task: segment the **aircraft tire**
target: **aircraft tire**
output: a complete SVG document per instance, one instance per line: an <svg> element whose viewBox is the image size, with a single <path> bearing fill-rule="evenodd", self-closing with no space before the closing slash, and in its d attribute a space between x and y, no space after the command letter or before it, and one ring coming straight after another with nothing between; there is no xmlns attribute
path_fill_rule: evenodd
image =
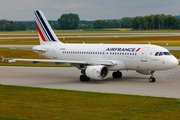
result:
<svg viewBox="0 0 180 120"><path fill-rule="evenodd" d="M80 79L81 82L88 81L90 80L90 78L84 75L82 75L81 74Z"/></svg>
<svg viewBox="0 0 180 120"><path fill-rule="evenodd" d="M113 78L121 78L122 77L122 73L119 71L117 72L113 72L112 74Z"/></svg>
<svg viewBox="0 0 180 120"><path fill-rule="evenodd" d="M150 83L155 82L157 80L153 77L150 77L149 80Z"/></svg>
<svg viewBox="0 0 180 120"><path fill-rule="evenodd" d="M157 80L153 77L152 80L154 82Z"/></svg>

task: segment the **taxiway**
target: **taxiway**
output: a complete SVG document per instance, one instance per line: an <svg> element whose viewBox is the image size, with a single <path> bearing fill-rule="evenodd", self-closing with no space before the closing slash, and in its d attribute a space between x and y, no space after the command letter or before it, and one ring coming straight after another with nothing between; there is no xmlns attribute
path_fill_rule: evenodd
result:
<svg viewBox="0 0 180 120"><path fill-rule="evenodd" d="M77 68L71 67L26 67L4 66L0 66L0 84L9 85L27 86L36 87L50 88L59 89L65 89L85 91L104 92L108 93L129 94L137 95L154 96L167 97L176 98L180 98L180 76L179 72L180 70L180 66L177 67L173 69L165 71L158 71L155 75L157 81L154 83L149 83L148 80L149 76L142 75L137 73L134 71L122 71L123 75L124 76L120 79L113 79L110 72L108 79L100 81L95 80L91 80L87 82L80 82L79 78L80 74L80 72Z"/></svg>

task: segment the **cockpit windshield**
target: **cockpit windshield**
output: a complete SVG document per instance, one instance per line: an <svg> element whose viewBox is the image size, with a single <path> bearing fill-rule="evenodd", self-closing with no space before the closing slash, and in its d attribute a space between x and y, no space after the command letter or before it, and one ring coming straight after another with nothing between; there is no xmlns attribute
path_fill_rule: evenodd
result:
<svg viewBox="0 0 180 120"><path fill-rule="evenodd" d="M171 55L171 53L169 52L156 52L155 55L156 56L169 55Z"/></svg>
<svg viewBox="0 0 180 120"><path fill-rule="evenodd" d="M171 55L171 53L169 52L163 52L164 55Z"/></svg>
<svg viewBox="0 0 180 120"><path fill-rule="evenodd" d="M157 52L156 51L155 56L159 56L159 52Z"/></svg>

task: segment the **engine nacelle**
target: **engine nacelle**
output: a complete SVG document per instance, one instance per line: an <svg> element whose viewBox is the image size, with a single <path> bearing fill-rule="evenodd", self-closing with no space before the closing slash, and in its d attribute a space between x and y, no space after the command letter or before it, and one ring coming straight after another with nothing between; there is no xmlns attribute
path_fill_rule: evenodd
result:
<svg viewBox="0 0 180 120"><path fill-rule="evenodd" d="M138 70L135 72L145 75L150 75L151 74L156 72L154 71L148 71Z"/></svg>
<svg viewBox="0 0 180 120"><path fill-rule="evenodd" d="M92 79L100 80L105 79L109 76L108 75L109 71L107 67L100 65L96 66L87 66L87 67L85 71L86 76Z"/></svg>

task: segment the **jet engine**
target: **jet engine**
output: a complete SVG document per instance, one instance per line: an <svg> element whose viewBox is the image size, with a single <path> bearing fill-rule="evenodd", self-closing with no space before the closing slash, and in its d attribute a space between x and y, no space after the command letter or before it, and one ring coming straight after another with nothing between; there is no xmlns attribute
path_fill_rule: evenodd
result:
<svg viewBox="0 0 180 120"><path fill-rule="evenodd" d="M109 71L107 67L102 65L97 65L99 66L87 66L87 68L85 70L85 75L90 78L93 79L99 80L106 79L108 76Z"/></svg>

